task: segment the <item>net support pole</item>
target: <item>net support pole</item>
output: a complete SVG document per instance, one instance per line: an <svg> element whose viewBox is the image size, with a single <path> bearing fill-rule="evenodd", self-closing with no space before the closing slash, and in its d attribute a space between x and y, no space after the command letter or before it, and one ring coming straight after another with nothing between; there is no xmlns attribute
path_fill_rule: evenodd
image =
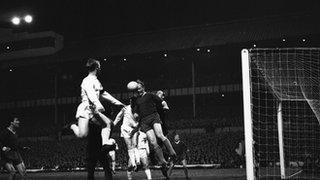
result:
<svg viewBox="0 0 320 180"><path fill-rule="evenodd" d="M251 97L250 78L249 57L249 52L247 49L243 49L241 53L242 59L242 71L243 93L243 99L244 115L244 119L245 141L246 163L246 170L247 180L255 180L254 156L254 152L253 145L254 144L253 137L252 121L251 106Z"/></svg>
<svg viewBox="0 0 320 180"><path fill-rule="evenodd" d="M191 62L192 79L192 97L193 113L193 120L195 120L196 116L196 101L195 86L195 68L194 61Z"/></svg>
<svg viewBox="0 0 320 180"><path fill-rule="evenodd" d="M284 150L283 133L283 127L282 110L282 103L283 102L279 101L277 109L277 117L278 133L279 149L280 167L281 179L285 179L286 178L285 173L285 167L284 154Z"/></svg>
<svg viewBox="0 0 320 180"><path fill-rule="evenodd" d="M59 128L58 117L58 74L56 70L54 77L54 123L55 129L58 129ZM59 141L60 137L59 132L56 132L55 130L55 135Z"/></svg>

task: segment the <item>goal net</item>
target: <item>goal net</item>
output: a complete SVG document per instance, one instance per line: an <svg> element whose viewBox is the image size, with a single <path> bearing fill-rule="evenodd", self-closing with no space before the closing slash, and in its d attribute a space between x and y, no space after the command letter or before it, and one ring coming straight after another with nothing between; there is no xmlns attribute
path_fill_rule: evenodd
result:
<svg viewBox="0 0 320 180"><path fill-rule="evenodd" d="M279 179L320 179L320 97L320 48L276 48L274 49L251 49L242 51L243 91L246 147L247 173L248 179L268 179L268 177Z"/></svg>

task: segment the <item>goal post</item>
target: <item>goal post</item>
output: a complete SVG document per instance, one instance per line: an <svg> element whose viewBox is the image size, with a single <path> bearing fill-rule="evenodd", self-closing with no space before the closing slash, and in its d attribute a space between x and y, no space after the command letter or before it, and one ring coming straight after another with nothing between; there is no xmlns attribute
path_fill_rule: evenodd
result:
<svg viewBox="0 0 320 180"><path fill-rule="evenodd" d="M280 171L281 179L285 179L286 178L285 171L284 151L283 134L283 127L282 110L282 102L280 101L278 102L277 115L278 134L279 150L279 155L280 167Z"/></svg>
<svg viewBox="0 0 320 180"><path fill-rule="evenodd" d="M253 49L245 49L241 50L244 118L246 158L246 171L248 180L264 179L271 177L278 179L292 179L296 178L315 179L320 179L320 128L319 124L320 120L320 48L257 48Z"/></svg>
<svg viewBox="0 0 320 180"><path fill-rule="evenodd" d="M246 166L247 180L255 180L254 173L254 165L253 144L253 137L252 126L251 105L251 99L250 78L249 57L249 52L247 49L243 49L241 57L242 57L242 75L243 93L243 97L244 119L245 139L246 164Z"/></svg>

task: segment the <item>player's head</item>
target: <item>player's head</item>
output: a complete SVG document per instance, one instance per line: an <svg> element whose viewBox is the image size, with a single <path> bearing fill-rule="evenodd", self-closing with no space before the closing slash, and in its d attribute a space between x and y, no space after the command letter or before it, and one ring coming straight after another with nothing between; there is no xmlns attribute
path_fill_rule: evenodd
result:
<svg viewBox="0 0 320 180"><path fill-rule="evenodd" d="M180 141L180 139L179 134L175 134L174 137L174 141L176 141L176 142Z"/></svg>
<svg viewBox="0 0 320 180"><path fill-rule="evenodd" d="M89 73L90 72L96 71L98 73L100 72L101 68L100 62L99 61L92 58L90 58L87 60L86 67Z"/></svg>
<svg viewBox="0 0 320 180"><path fill-rule="evenodd" d="M161 90L157 91L156 95L162 99L166 98L165 97L165 93Z"/></svg>
<svg viewBox="0 0 320 180"><path fill-rule="evenodd" d="M138 83L138 87L137 90L139 95L142 95L145 91L145 86L143 81L138 79L136 82Z"/></svg>
<svg viewBox="0 0 320 180"><path fill-rule="evenodd" d="M15 117L11 120L10 125L11 127L16 128L20 127L20 122L19 118Z"/></svg>

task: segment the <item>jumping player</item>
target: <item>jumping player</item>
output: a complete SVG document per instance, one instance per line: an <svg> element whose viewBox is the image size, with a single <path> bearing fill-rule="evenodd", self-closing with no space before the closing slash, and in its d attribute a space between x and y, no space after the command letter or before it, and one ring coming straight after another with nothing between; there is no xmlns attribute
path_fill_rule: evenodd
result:
<svg viewBox="0 0 320 180"><path fill-rule="evenodd" d="M141 80L137 80L138 86L137 88L138 96L134 110L134 117L139 120L141 131L147 134L148 139L151 144L162 167L163 174L167 177L167 163L164 158L162 149L158 145L156 137L157 137L161 140L168 150L170 154L173 159L177 156L170 142L163 134L160 117L157 111L157 106L163 105L163 100L157 96L153 94L146 92L144 84Z"/></svg>
<svg viewBox="0 0 320 180"><path fill-rule="evenodd" d="M175 134L174 139L173 147L177 154L177 157L174 162L171 162L168 174L171 175L173 169L175 164L181 162L183 166L184 172L187 180L188 178L189 180L188 173L186 156L186 152L188 151L187 147L184 142L181 141L179 135L180 134Z"/></svg>
<svg viewBox="0 0 320 180"><path fill-rule="evenodd" d="M94 117L99 120L103 122L104 126L101 132L102 140L102 145L103 152L107 152L115 148L115 145L110 141L109 136L110 138L111 125L112 121L107 117L101 113L105 111L105 110L101 103L99 99L107 100L113 104L123 106L123 104L108 93L109 92L104 91L101 95L103 88L100 82L97 78L99 71L100 73L101 67L100 62L97 60L89 58L87 62L86 66L88 70L88 76L83 79L81 86L81 95L82 101L77 109L76 118L78 121L78 125L74 124L70 126L74 133L78 137L86 137L88 133L88 125L90 120Z"/></svg>
<svg viewBox="0 0 320 180"><path fill-rule="evenodd" d="M138 123L133 116L132 110L134 106L136 100L137 99L133 97L131 98L130 99L130 105L125 106L117 115L114 122L114 126L115 126L122 120L121 130L121 134L120 135L124 140L127 147L129 159L128 166L129 170L131 168L135 170L137 167L135 154L137 154L137 150L138 151L136 147L137 143L136 138L137 140L137 134L134 132L138 125Z"/></svg>
<svg viewBox="0 0 320 180"><path fill-rule="evenodd" d="M139 151L135 152L139 154L135 154L137 158L137 161L141 163L142 168L145 172L147 179L150 180L152 179L151 174L151 172L149 168L149 155L150 153L149 146L146 134L140 131L138 131L137 134L137 148L138 150ZM128 180L131 180L133 171L132 170L130 171L128 170L127 172Z"/></svg>
<svg viewBox="0 0 320 180"><path fill-rule="evenodd" d="M26 170L25 165L21 156L20 153L21 150L30 149L27 147L21 147L18 142L18 137L16 132L18 127L20 127L20 123L19 119L15 117L10 123L10 125L0 133L0 146L1 150L0 155L1 162L0 162L9 173L9 179L14 179L16 175L16 170L18 173L20 177L24 178L26 174Z"/></svg>

